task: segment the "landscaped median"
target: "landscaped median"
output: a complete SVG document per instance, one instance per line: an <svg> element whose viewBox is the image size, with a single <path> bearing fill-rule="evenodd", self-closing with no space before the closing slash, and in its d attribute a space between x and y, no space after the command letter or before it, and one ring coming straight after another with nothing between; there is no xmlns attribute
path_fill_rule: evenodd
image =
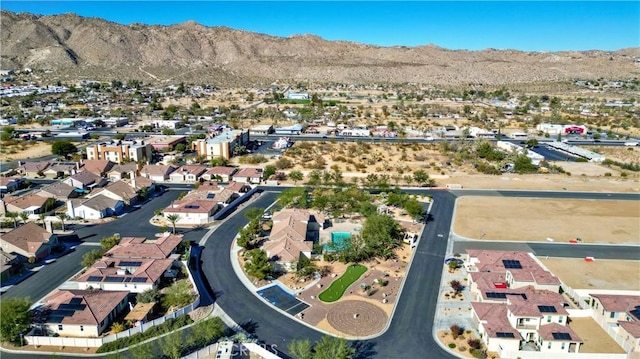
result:
<svg viewBox="0 0 640 359"><path fill-rule="evenodd" d="M348 267L343 275L333 282L331 284L328 288L318 295L319 299L324 302L334 302L340 299L343 295L347 288L362 276L367 270L367 266L356 264L358 265L352 265Z"/></svg>

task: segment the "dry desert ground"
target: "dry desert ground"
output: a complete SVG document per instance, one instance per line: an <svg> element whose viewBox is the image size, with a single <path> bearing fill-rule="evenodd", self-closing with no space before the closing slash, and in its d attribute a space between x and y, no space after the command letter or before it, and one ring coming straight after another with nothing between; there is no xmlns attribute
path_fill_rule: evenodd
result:
<svg viewBox="0 0 640 359"><path fill-rule="evenodd" d="M545 241L567 243L571 240L579 238L585 243L638 244L640 240L640 201L591 200L487 197L460 197L457 202L454 224L454 231L457 235L473 239L523 241Z"/></svg>

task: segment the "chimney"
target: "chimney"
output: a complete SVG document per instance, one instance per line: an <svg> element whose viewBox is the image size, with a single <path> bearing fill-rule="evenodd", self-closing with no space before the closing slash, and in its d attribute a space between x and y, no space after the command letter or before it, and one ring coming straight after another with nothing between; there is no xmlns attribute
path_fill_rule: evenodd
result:
<svg viewBox="0 0 640 359"><path fill-rule="evenodd" d="M71 218L75 218L76 217L74 204L73 201L74 200L68 200L67 203L67 213ZM46 222L46 224L50 226L51 223L50 222Z"/></svg>
<svg viewBox="0 0 640 359"><path fill-rule="evenodd" d="M130 174L131 185L135 190L136 188L136 181L135 179L136 175L135 171L131 171Z"/></svg>

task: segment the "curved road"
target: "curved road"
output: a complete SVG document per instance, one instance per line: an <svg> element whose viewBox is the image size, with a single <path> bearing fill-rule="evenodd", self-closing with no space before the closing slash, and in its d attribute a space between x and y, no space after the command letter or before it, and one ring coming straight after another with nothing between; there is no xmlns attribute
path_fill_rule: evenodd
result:
<svg viewBox="0 0 640 359"><path fill-rule="evenodd" d="M378 337L370 340L354 342L360 358L370 358L425 357L453 357L443 350L433 338L432 329L441 277L442 266L447 246L456 197L468 195L523 197L576 198L593 199L640 200L640 194L630 193L602 193L537 191L463 190L453 192L438 190L407 190L412 193L430 194L435 200L431 212L433 219L426 228L416 250L392 319L388 330ZM247 206L220 225L208 240L201 254L202 273L212 289L217 302L224 311L238 323L268 344L277 345L278 349L287 352L286 343L293 338L306 338L314 341L320 339L322 334L274 310L270 306L250 292L238 278L232 267L229 249L238 230L248 222L243 213L247 210ZM565 257L580 257L597 250L597 257L604 258L637 259L640 247L570 245L539 243L516 243L523 250L532 249L536 254ZM166 194L150 206L146 206L136 215L94 228L83 228L77 232L95 236L85 241L97 243L102 236L118 231L128 236L133 235L148 236L155 233L155 228L148 228L148 224L140 222L139 218L152 215L153 209L169 203L177 194L177 190ZM267 207L274 202L281 187L264 187L265 191L250 207ZM503 249L513 244L475 241L456 241L454 250L469 248L490 248L496 245ZM32 280L39 277L40 272L28 280L29 286L25 291L35 297ZM202 237L205 233L203 229L188 233L187 239ZM11 288L7 296L25 295L17 288ZM2 357L13 358L24 358L19 354L10 354L5 352ZM48 355L40 355L25 354L29 357L51 357ZM76 263L71 274L80 269ZM52 281L60 283L58 274ZM73 357L62 354L55 357ZM52 274L48 273L42 279Z"/></svg>

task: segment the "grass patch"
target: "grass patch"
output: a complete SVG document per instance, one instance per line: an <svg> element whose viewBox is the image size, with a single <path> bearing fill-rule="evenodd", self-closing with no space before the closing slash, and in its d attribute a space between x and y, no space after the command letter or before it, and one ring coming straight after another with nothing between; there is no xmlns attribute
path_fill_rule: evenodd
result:
<svg viewBox="0 0 640 359"><path fill-rule="evenodd" d="M340 299L348 287L353 283L363 274L367 271L367 267L363 265L352 265L347 268L345 273L331 284L327 289L320 293L318 297L321 301L326 302L334 302Z"/></svg>

